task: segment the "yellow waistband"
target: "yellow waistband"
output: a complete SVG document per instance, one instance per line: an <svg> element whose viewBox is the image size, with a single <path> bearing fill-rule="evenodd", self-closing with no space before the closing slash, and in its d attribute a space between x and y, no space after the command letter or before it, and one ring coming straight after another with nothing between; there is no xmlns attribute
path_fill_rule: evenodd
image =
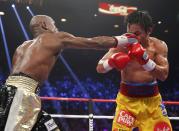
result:
<svg viewBox="0 0 179 131"><path fill-rule="evenodd" d="M38 82L31 78L24 76L9 76L7 80L6 81L5 85L9 85L14 86L18 88L20 88L28 91L31 92L35 93L36 89L38 86Z"/></svg>

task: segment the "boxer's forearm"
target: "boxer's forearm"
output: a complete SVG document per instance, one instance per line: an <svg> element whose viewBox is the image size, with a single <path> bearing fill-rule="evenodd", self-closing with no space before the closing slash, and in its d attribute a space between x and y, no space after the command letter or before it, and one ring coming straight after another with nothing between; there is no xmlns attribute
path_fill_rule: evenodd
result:
<svg viewBox="0 0 179 131"><path fill-rule="evenodd" d="M97 45L97 48L102 48L100 47L105 48L117 47L119 48L124 47L128 47L128 46L133 44L139 41L137 40L135 35L130 33L126 34L124 34L120 36L109 37L107 36L102 36L90 38L92 42L93 41L94 42L92 43Z"/></svg>
<svg viewBox="0 0 179 131"><path fill-rule="evenodd" d="M74 37L66 38L64 42L65 48L77 48L82 49L80 48L93 49L110 49L108 48L116 47L116 40L112 37L104 36L100 36L98 37L89 38L79 37Z"/></svg>
<svg viewBox="0 0 179 131"><path fill-rule="evenodd" d="M167 79L169 70L168 71L168 66L164 66L156 65L154 70L150 72L153 73L151 74L159 80L164 81Z"/></svg>
<svg viewBox="0 0 179 131"><path fill-rule="evenodd" d="M94 40L95 45L96 43L97 48L106 48L107 49L112 47L116 47L117 45L116 41L113 37L103 36L98 36L100 37L95 37L91 38L92 40L93 42Z"/></svg>
<svg viewBox="0 0 179 131"><path fill-rule="evenodd" d="M161 54L164 54L162 55L158 54L155 59L156 65L154 69L153 71L152 69L152 72L153 76L157 78L159 80L163 81L167 79L169 71L169 64L167 58L167 52L165 52Z"/></svg>

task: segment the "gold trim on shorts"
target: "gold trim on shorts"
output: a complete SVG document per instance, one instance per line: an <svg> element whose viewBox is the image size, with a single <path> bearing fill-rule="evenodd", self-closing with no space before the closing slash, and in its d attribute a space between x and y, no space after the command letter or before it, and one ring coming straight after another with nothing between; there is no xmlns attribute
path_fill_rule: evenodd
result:
<svg viewBox="0 0 179 131"><path fill-rule="evenodd" d="M31 92L35 93L36 89L38 86L38 82L31 78L24 76L9 76L8 79L7 79L5 84L7 85L11 85L16 87L19 88L24 88L22 89L29 91L27 92Z"/></svg>

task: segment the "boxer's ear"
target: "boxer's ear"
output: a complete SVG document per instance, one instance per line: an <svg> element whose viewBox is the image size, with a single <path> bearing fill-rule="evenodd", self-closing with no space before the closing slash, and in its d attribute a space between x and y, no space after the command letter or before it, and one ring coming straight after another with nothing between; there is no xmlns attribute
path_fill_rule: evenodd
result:
<svg viewBox="0 0 179 131"><path fill-rule="evenodd" d="M147 31L148 34L150 35L152 33L153 29L153 27L150 27Z"/></svg>
<svg viewBox="0 0 179 131"><path fill-rule="evenodd" d="M40 22L41 27L46 30L48 30L47 24L44 22Z"/></svg>

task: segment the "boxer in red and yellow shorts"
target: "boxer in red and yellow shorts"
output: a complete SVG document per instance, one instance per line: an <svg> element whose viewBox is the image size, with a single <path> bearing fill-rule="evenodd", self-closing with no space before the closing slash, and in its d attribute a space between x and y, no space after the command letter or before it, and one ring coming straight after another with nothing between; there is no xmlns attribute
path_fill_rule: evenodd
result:
<svg viewBox="0 0 179 131"><path fill-rule="evenodd" d="M170 121L167 115L167 112L163 103L162 102L161 96L158 90L157 82L155 80L154 82L142 84L134 83L121 83L120 92L118 93L116 101L117 105L115 116L113 122L112 131L131 131L134 129L136 129L140 131L172 131L172 127L171 126Z"/></svg>
<svg viewBox="0 0 179 131"><path fill-rule="evenodd" d="M117 103L117 107L112 130L115 131L127 131L135 129L142 131L172 131L171 125L167 115L166 109L162 103L162 100L159 92L156 80L163 81L167 79L169 71L168 54L168 49L167 45L164 41L152 36L150 36L154 27L151 15L146 11L141 11L137 10L137 11L130 13L126 18L127 32L120 36L114 37L120 48L111 48L101 59L98 63L96 68L98 73L106 73L113 69L114 69L120 72L121 83L120 92L117 97L116 101Z"/></svg>

